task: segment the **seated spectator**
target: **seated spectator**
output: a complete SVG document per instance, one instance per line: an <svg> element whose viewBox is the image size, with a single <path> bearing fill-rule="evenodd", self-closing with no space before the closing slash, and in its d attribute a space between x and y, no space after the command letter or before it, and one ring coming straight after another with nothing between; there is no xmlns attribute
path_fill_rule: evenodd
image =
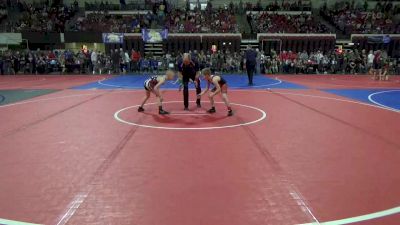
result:
<svg viewBox="0 0 400 225"><path fill-rule="evenodd" d="M172 32L177 32L175 33L184 32L192 33L195 32L209 32L228 33L226 32L234 33L238 32L238 27L236 21L235 15L226 10L220 9L216 10L208 9L212 11L210 14L205 11L198 10L188 11L184 11L179 9L175 9L169 14L167 16L165 20L165 26Z"/></svg>
<svg viewBox="0 0 400 225"><path fill-rule="evenodd" d="M16 23L9 24L10 31L20 32L21 31L33 31L42 32L47 31L64 32L65 27L65 23L69 20L75 16L76 10L73 6L59 5L55 5L50 7L46 5L37 5L29 4L24 2L20 2L19 5L20 14L19 19Z"/></svg>
<svg viewBox="0 0 400 225"><path fill-rule="evenodd" d="M295 15L284 14L280 14L265 12L258 13L248 14L248 20L250 24L253 33L328 33L329 31L327 27L323 24L316 21L312 15L305 14Z"/></svg>
<svg viewBox="0 0 400 225"><path fill-rule="evenodd" d="M355 7L354 4L345 1L335 3L332 9L328 9L326 5L321 9L320 14L328 21L345 34L347 35L355 33L398 33L400 30L400 25L393 22L392 18L400 12L400 6L393 7L392 4L387 2L383 5L379 2L373 10L368 11L368 7Z"/></svg>

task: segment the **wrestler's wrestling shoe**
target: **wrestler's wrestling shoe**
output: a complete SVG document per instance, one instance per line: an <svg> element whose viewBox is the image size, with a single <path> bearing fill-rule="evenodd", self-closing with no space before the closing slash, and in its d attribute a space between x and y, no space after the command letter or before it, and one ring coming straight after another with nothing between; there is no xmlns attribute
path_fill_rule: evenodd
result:
<svg viewBox="0 0 400 225"><path fill-rule="evenodd" d="M215 113L216 113L216 111L215 107L213 107L206 112L212 114Z"/></svg>
<svg viewBox="0 0 400 225"><path fill-rule="evenodd" d="M228 110L228 112L227 116L233 116L233 111L232 110Z"/></svg>
<svg viewBox="0 0 400 225"><path fill-rule="evenodd" d="M139 107L138 110L138 112L144 112L144 108L143 107Z"/></svg>
<svg viewBox="0 0 400 225"><path fill-rule="evenodd" d="M160 109L159 112L160 115L164 115L171 114L169 112L165 111L162 109Z"/></svg>

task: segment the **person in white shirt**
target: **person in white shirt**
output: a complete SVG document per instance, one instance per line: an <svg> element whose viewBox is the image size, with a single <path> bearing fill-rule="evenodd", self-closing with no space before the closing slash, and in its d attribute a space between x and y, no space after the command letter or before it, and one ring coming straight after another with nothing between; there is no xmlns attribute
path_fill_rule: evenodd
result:
<svg viewBox="0 0 400 225"><path fill-rule="evenodd" d="M95 74L97 69L98 57L97 53L95 52L97 51L92 51L91 55L92 69L92 73Z"/></svg>
<svg viewBox="0 0 400 225"><path fill-rule="evenodd" d="M260 69L261 61L261 54L259 49L257 47L256 52L257 53L256 60L256 73L258 76L261 72L260 71L261 67Z"/></svg>
<svg viewBox="0 0 400 225"><path fill-rule="evenodd" d="M370 75L372 75L373 71L373 65L374 57L375 57L372 50L370 50L368 55L367 58L367 70L368 70Z"/></svg>
<svg viewBox="0 0 400 225"><path fill-rule="evenodd" d="M123 61L124 59L125 68L125 72L128 71L130 71L130 60L131 60L129 56L128 52L126 52L124 53L124 57Z"/></svg>

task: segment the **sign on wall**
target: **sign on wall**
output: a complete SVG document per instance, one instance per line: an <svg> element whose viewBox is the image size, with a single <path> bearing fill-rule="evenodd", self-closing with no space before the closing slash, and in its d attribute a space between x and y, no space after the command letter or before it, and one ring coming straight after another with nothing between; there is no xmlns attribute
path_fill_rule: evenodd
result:
<svg viewBox="0 0 400 225"><path fill-rule="evenodd" d="M103 43L110 44L122 44L123 42L124 34L122 33L103 33L102 35L103 39Z"/></svg>
<svg viewBox="0 0 400 225"><path fill-rule="evenodd" d="M21 43L22 41L22 34L20 33L0 33L0 44L5 45L17 45Z"/></svg>

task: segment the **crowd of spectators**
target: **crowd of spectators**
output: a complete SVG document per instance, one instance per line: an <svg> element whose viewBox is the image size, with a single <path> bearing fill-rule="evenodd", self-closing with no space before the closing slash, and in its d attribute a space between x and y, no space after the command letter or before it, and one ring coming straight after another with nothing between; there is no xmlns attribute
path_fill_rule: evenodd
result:
<svg viewBox="0 0 400 225"><path fill-rule="evenodd" d="M137 33L141 32L141 28L161 28L166 27L172 32L218 32L222 33L231 32L239 32L234 12L228 10L211 8L211 4L205 11L197 9L191 10L172 9L168 4L153 4L154 7L146 13L141 12L136 14L119 15L111 14L108 10L108 3L101 3L98 11L94 11L85 15L83 13L77 14L78 10L75 3L70 6L60 5L56 6L52 5L42 4L35 5L20 1L18 8L20 15L18 20L14 22L9 21L8 27L10 32L32 31L47 32L84 31Z"/></svg>
<svg viewBox="0 0 400 225"><path fill-rule="evenodd" d="M85 17L77 17L71 20L66 23L66 31L84 31L107 32L136 33L140 33L142 28L150 27L154 16L150 13L143 15L139 14L135 15L111 15L106 12L97 12L89 14Z"/></svg>
<svg viewBox="0 0 400 225"><path fill-rule="evenodd" d="M116 15L110 14L110 10L120 10L118 9L128 10L132 7L136 6L123 4L117 5L118 6L102 2L99 4L93 4L85 3L85 10L94 10L93 12L88 14L84 17L79 17L74 20L69 22L69 30L76 31L89 31L112 32L121 32L140 33L142 28L160 27L164 26L165 15L169 13L170 7L167 1L156 2L155 3L149 2L145 4L147 13L137 11L142 8L140 7L133 8L138 12L136 14Z"/></svg>
<svg viewBox="0 0 400 225"><path fill-rule="evenodd" d="M1 74L40 74L53 73L62 74L66 73L75 74L117 74L133 72L138 73L146 72L155 73L171 68L175 68L182 58L182 54L175 55L168 53L162 56L150 55L143 56L140 52L134 50L128 51L121 49L115 49L106 54L98 51L80 51L75 53L68 50L42 51L5 51L0 54L0 68ZM375 55L378 54L382 57L382 66L390 74L400 74L400 59L392 59L388 57L385 51L372 51L368 52L365 50L350 50L326 52L319 51L311 52L301 52L283 51L279 54L273 50L268 54L256 49L257 55L256 73L261 74L366 74L371 69ZM195 61L199 63L200 68L209 67L214 71L225 73L241 73L245 71L244 52L231 52L227 51L205 51L194 51L190 53Z"/></svg>
<svg viewBox="0 0 400 225"><path fill-rule="evenodd" d="M248 11L247 20L253 33L265 32L272 33L327 33L331 32L328 27L317 19L310 11L298 14L278 12L276 11L301 11L310 9L310 1L292 0L275 1L263 6L261 1L255 4L239 2L238 4L231 3L221 8L213 8L210 1L204 11L196 7L192 10L171 7L167 2L150 3L146 6L151 6L147 13L131 15L116 15L110 14L109 10L114 9L112 5L107 2L101 2L97 4L86 3L86 7L96 9L90 14L79 13L78 1L70 5L52 4L48 1L37 4L30 3L23 1L17 1L15 8L19 14L19 19L7 21L7 31L11 32L32 31L43 32L88 31L111 32L140 32L142 28L168 28L170 33L195 32L202 32L235 33L240 32L236 17L239 11ZM355 5L354 1L341 1L333 4L331 9L326 4L321 9L321 15L338 29L346 34L355 33L400 33L400 24L393 18L400 13L400 6L389 1L378 2L373 10L368 10L367 2L363 5ZM4 0L0 4L0 21L7 16L7 10L2 9L9 7ZM126 5L121 3L121 10Z"/></svg>
<svg viewBox="0 0 400 225"><path fill-rule="evenodd" d="M166 56L158 57L151 55L144 57L138 52L133 50L130 52L120 49L116 49L107 53L91 50L75 52L68 50L43 51L39 50L35 51L16 51L8 50L0 53L0 74L47 74L51 73L60 74L117 74L129 72L154 72L160 70L165 70L171 59Z"/></svg>
<svg viewBox="0 0 400 225"><path fill-rule="evenodd" d="M267 12L261 12L257 13L249 13L247 16L247 20L249 23L253 34L254 33L329 33L329 28L325 25L318 21L310 14L304 14L304 13L296 15L284 14L273 13Z"/></svg>
<svg viewBox="0 0 400 225"><path fill-rule="evenodd" d="M297 0L285 0L281 1L275 0L276 1L270 3L263 6L261 0L260 0L255 4L253 4L249 2L247 2L245 7L247 11L311 11L311 1Z"/></svg>
<svg viewBox="0 0 400 225"><path fill-rule="evenodd" d="M19 19L16 21L8 21L7 27L7 31L14 32L28 31L43 32L53 31L60 32L64 32L66 22L75 16L79 9L76 2L69 6L65 5L50 5L49 3L39 4L35 4L29 3L22 1L18 1L17 8L19 15Z"/></svg>
<svg viewBox="0 0 400 225"><path fill-rule="evenodd" d="M96 0L95 1L85 2L84 5L84 9L88 11L106 11L115 10L113 11L120 10L151 10L156 11L160 5L165 5L163 6L169 5L168 1L167 0L159 1L145 0L144 2L140 1L131 1L127 2L126 0L120 0L119 2L120 4L111 3L107 1L103 2L105 1L102 0L99 2Z"/></svg>
<svg viewBox="0 0 400 225"><path fill-rule="evenodd" d="M201 10L197 9L189 11L185 10L177 9L171 11L167 16L165 22L165 26L172 32L176 33L189 32L189 33L196 32L207 32L230 33L235 33L239 32L238 27L234 13L229 10L221 9L216 9L208 8L205 10Z"/></svg>
<svg viewBox="0 0 400 225"><path fill-rule="evenodd" d="M391 1L378 2L373 10L369 10L368 3L366 0L364 5L355 5L354 1L351 2L347 1L337 2L330 8L325 4L321 9L320 13L323 18L332 24L346 35L354 33L400 33L400 24L392 19L400 13L400 5L394 6Z"/></svg>
<svg viewBox="0 0 400 225"><path fill-rule="evenodd" d="M1 0L0 3L0 23L1 23L5 20L6 20L8 15L7 6L7 1L5 0Z"/></svg>
<svg viewBox="0 0 400 225"><path fill-rule="evenodd" d="M374 58L377 54L382 55L382 62L381 60L382 67L387 68L389 73L394 74L399 74L400 70L400 61L394 59L390 59L385 51L372 51L368 52L365 50L358 51L356 48L355 50L332 51L328 52L317 51L309 53L305 51L296 53L289 51L283 51L279 55L273 53L260 63L262 64L267 73L274 73L305 74L366 74L372 67Z"/></svg>

